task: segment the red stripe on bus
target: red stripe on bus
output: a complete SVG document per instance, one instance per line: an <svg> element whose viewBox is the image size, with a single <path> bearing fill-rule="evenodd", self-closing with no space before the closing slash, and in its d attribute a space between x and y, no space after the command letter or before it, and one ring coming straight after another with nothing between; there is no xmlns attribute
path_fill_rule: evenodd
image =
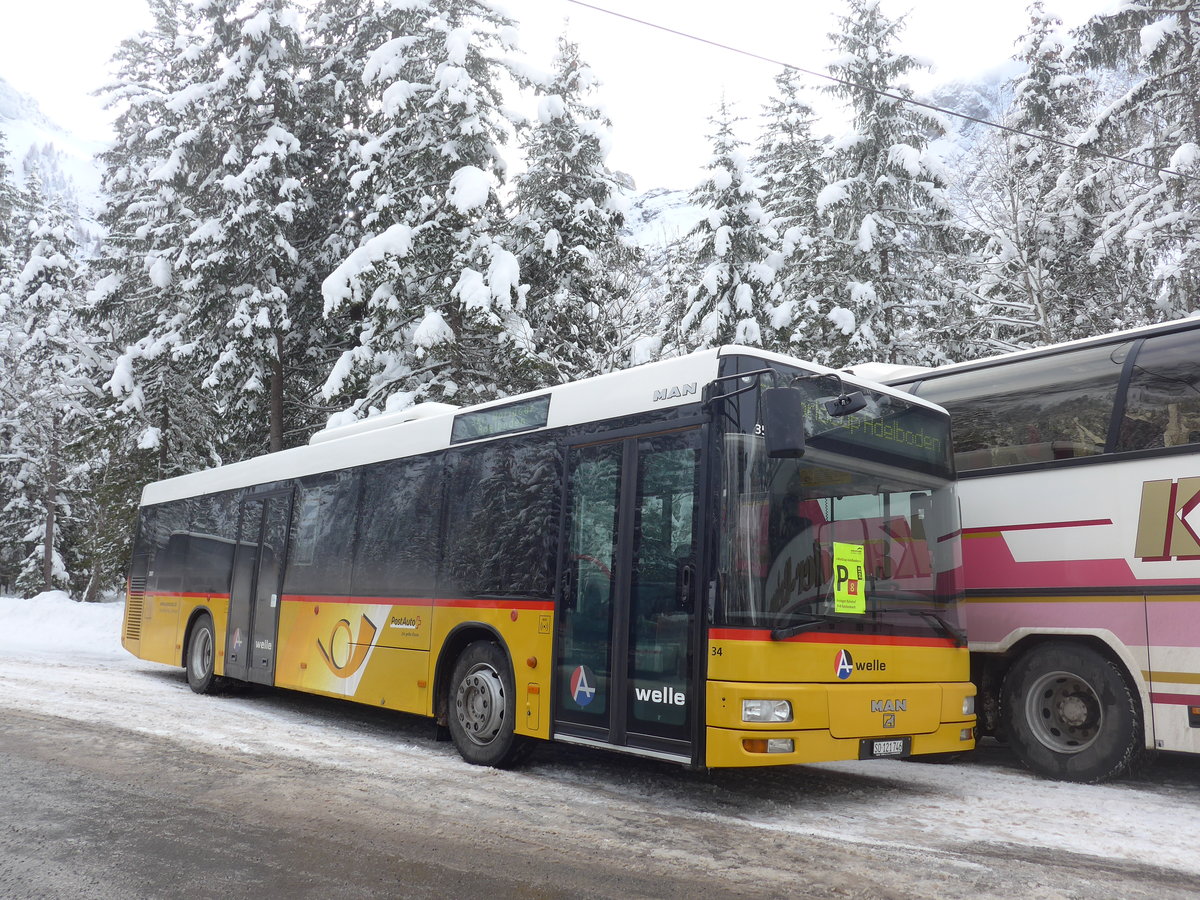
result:
<svg viewBox="0 0 1200 900"><path fill-rule="evenodd" d="M195 599L229 599L229 595L225 593L187 591L147 591L136 592L144 596L157 597L191 598Z"/></svg>
<svg viewBox="0 0 1200 900"><path fill-rule="evenodd" d="M433 605L435 601L429 598L350 597L337 596L285 594L281 599L285 602L290 602L340 604L406 606L416 606L429 607Z"/></svg>
<svg viewBox="0 0 1200 900"><path fill-rule="evenodd" d="M879 635L854 635L831 633L802 633L785 639L781 642L833 644L858 644L894 646L949 647L958 646L953 639L947 638L902 637ZM709 633L709 640L732 640L773 642L770 629L742 628L710 628Z"/></svg>
<svg viewBox="0 0 1200 900"><path fill-rule="evenodd" d="M516 599L423 598L385 597L344 597L288 594L283 596L283 602L368 605L498 609L517 608L543 610L553 610L554 606L552 601Z"/></svg>
<svg viewBox="0 0 1200 900"><path fill-rule="evenodd" d="M539 610L554 610L554 601L539 601L516 599L493 600L483 599L438 599L434 601L434 605L439 607L504 609L514 607Z"/></svg>
<svg viewBox="0 0 1200 900"><path fill-rule="evenodd" d="M963 529L963 534L971 534L1008 531L1031 530L1112 525L1112 519L1089 520L1037 523L1014 525L990 525Z"/></svg>
<svg viewBox="0 0 1200 900"><path fill-rule="evenodd" d="M1196 695L1168 694L1151 692L1150 696L1152 703L1165 705L1200 706L1200 694Z"/></svg>

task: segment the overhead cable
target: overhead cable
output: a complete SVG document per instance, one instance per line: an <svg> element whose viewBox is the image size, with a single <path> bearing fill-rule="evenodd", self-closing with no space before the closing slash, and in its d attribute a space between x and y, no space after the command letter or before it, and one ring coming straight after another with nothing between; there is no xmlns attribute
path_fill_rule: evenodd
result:
<svg viewBox="0 0 1200 900"><path fill-rule="evenodd" d="M912 98L860 84L825 73L807 69L800 66L667 26L613 10L582 0L565 0L568 3L689 40L821 79L942 114L1089 155L1188 180L1200 180L1197 176L1116 155L1041 134L1030 132L938 106Z"/></svg>

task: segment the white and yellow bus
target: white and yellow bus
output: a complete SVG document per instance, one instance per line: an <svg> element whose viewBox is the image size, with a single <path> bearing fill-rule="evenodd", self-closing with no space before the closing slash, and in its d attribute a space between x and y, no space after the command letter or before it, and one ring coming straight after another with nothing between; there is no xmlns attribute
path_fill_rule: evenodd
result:
<svg viewBox="0 0 1200 900"><path fill-rule="evenodd" d="M742 347L725 347L461 410L422 406L319 433L304 447L148 485L142 497L123 627L124 647L140 658L184 667L193 690L210 693L231 679L320 694L430 717L447 728L465 760L508 766L539 739L563 741L703 767L749 766L955 752L973 747L975 719L966 643L958 623L961 559L947 415L934 405L794 360Z"/></svg>
<svg viewBox="0 0 1200 900"><path fill-rule="evenodd" d="M1148 749L1200 754L1200 319L1193 318L933 369L859 366L854 371L872 375L945 407L952 415L962 515L967 627L980 696L983 731L1006 736L1019 757L1034 771L1064 780L1099 781L1135 768Z"/></svg>

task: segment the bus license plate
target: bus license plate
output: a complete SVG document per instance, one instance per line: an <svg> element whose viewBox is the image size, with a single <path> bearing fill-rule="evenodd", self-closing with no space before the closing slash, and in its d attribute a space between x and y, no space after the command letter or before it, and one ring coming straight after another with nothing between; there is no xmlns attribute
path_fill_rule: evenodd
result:
<svg viewBox="0 0 1200 900"><path fill-rule="evenodd" d="M896 739L863 739L860 746L860 759L906 757L911 754L911 737Z"/></svg>

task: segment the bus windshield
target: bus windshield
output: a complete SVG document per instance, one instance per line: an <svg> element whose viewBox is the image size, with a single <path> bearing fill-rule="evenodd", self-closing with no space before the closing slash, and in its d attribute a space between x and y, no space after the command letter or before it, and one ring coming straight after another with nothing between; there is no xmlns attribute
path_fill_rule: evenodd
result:
<svg viewBox="0 0 1200 900"><path fill-rule="evenodd" d="M777 638L808 630L892 634L938 633L961 643L957 604L961 593L957 509L952 480L922 464L898 465L895 453L873 453L860 441L854 446L843 440L826 444L851 450L822 449L819 440L810 441L802 458L769 459L763 438L729 416L723 437L720 561L723 602L718 617L727 626L769 628ZM913 407L921 413L923 428L932 433L937 423L932 410ZM894 426L903 427L903 400L890 404ZM860 423L846 428L860 435L865 431Z"/></svg>

